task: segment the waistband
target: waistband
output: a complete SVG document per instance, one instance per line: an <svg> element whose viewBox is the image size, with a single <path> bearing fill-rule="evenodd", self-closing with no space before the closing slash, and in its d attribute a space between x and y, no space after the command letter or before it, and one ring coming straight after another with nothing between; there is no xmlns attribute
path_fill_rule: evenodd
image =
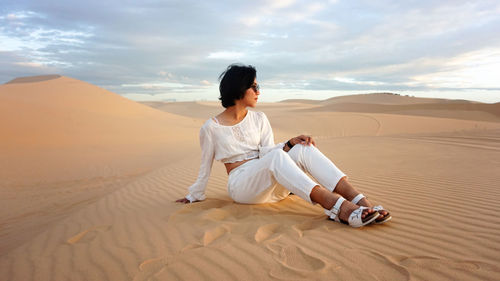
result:
<svg viewBox="0 0 500 281"><path fill-rule="evenodd" d="M220 159L221 162L225 164L228 163L233 163L246 160L248 159L257 158L259 157L259 152L257 151L250 151L245 153L222 159Z"/></svg>
<svg viewBox="0 0 500 281"><path fill-rule="evenodd" d="M244 166L245 166L249 163L255 161L253 160L257 160L260 158L254 158L252 159L251 159L247 161L241 165L231 170L229 174L227 175L230 176L234 172L238 170Z"/></svg>

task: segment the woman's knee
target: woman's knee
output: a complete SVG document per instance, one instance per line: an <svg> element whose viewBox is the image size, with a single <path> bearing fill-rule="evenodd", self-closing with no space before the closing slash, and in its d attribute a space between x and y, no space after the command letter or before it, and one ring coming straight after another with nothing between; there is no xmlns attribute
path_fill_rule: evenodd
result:
<svg viewBox="0 0 500 281"><path fill-rule="evenodd" d="M287 154L284 150L280 149L275 149L273 150L268 153L272 158L279 157L283 157L287 156Z"/></svg>
<svg viewBox="0 0 500 281"><path fill-rule="evenodd" d="M305 153L316 152L320 152L318 148L315 146L311 144L312 145L300 145L302 146Z"/></svg>
<svg viewBox="0 0 500 281"><path fill-rule="evenodd" d="M299 159L304 159L304 156L321 152L313 145L296 144L290 149L288 153L291 158L295 161L302 161Z"/></svg>
<svg viewBox="0 0 500 281"><path fill-rule="evenodd" d="M312 145L313 144L309 145L303 144L297 143L299 144L294 145L290 151L302 151L308 153L306 152L315 151L319 151L316 146Z"/></svg>

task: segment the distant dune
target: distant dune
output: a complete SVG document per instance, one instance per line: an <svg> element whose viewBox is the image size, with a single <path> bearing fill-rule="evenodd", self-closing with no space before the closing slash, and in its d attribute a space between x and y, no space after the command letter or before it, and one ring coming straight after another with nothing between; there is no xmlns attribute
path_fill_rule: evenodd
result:
<svg viewBox="0 0 500 281"><path fill-rule="evenodd" d="M417 104L401 104L397 105L379 104L357 103L334 103L315 108L314 111L345 112L359 112L382 113L423 116L427 116L473 120L500 122L500 103L492 104L466 103L439 103Z"/></svg>
<svg viewBox="0 0 500 281"><path fill-rule="evenodd" d="M433 98L426 98L407 96L403 96L398 94L390 93L372 93L370 94L364 94L350 95L334 97L328 99L322 100L292 99L281 101L287 103L291 102L295 102L313 104L323 104L321 105L340 103L354 103L377 104L397 105L410 104L419 104L442 103L448 104L451 103L479 103L477 102L462 100L456 100Z"/></svg>
<svg viewBox="0 0 500 281"><path fill-rule="evenodd" d="M370 113L382 113L402 115L422 116L444 118L497 122L500 122L500 103L490 104L476 102L463 100L456 100L429 98L421 98L404 96L388 93L376 93L372 94L367 94L344 96L336 97L324 100L316 100L294 99L287 100L276 103L259 103L256 110L270 110L275 109L279 110L285 106L287 109L302 112L347 112ZM217 102L141 102L141 103L163 111L185 116L200 118L208 118L208 116L213 116L223 111L222 106Z"/></svg>
<svg viewBox="0 0 500 281"><path fill-rule="evenodd" d="M319 101L297 100L288 100L288 102L301 103L315 105L315 107L302 109L302 111L327 112L351 112L382 113L405 115L426 116L433 117L485 121L500 122L500 103L490 104L476 102L463 100L455 100L428 98L422 98L403 96L387 93L376 93L369 94L342 96Z"/></svg>
<svg viewBox="0 0 500 281"><path fill-rule="evenodd" d="M216 115L222 111L221 108L220 103L217 103L216 106L204 104L199 102L139 102L141 103L162 111L177 114L179 115L193 117L202 119L206 119L212 116ZM197 108L194 110L192 109Z"/></svg>

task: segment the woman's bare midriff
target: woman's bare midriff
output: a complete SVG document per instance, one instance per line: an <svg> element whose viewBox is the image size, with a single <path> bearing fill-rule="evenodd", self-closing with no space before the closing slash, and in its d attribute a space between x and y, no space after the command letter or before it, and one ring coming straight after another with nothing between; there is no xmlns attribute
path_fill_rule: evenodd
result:
<svg viewBox="0 0 500 281"><path fill-rule="evenodd" d="M249 159L241 161L240 161L233 163L226 163L224 164L226 168L227 172L227 174L229 174L231 170L232 170L237 167L251 160L255 159L257 158L251 158L253 159Z"/></svg>

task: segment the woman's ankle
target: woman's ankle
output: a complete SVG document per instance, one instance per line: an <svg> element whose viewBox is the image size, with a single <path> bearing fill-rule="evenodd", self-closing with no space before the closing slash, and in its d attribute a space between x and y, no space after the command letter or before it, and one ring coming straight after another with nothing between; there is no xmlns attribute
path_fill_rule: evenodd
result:
<svg viewBox="0 0 500 281"><path fill-rule="evenodd" d="M366 197L364 198L363 198L356 204L359 206L372 207L372 205L368 200Z"/></svg>
<svg viewBox="0 0 500 281"><path fill-rule="evenodd" d="M338 215L341 220L347 221L351 213L360 207L355 204L352 203L352 202L345 200L340 209L339 215Z"/></svg>

